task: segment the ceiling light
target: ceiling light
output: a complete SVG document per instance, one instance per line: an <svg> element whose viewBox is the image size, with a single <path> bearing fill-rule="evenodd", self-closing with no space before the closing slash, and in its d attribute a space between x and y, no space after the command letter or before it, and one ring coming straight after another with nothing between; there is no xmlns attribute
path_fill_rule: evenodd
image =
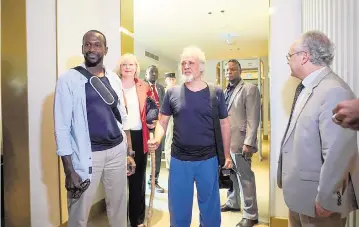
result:
<svg viewBox="0 0 359 227"><path fill-rule="evenodd" d="M224 10L219 11L222 13L223 13L226 11Z"/></svg>

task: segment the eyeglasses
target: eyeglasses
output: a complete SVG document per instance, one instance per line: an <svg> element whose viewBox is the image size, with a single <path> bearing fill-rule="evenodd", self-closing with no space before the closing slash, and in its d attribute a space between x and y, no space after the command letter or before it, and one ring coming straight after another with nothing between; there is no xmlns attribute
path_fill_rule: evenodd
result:
<svg viewBox="0 0 359 227"><path fill-rule="evenodd" d="M289 61L291 57L297 54L299 54L307 51L299 51L292 54L289 54L289 52L286 56L288 62Z"/></svg>

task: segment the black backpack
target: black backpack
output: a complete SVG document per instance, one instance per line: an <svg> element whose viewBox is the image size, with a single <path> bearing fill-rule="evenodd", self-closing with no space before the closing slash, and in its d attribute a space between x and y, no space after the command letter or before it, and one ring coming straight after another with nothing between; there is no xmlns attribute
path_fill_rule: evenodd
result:
<svg viewBox="0 0 359 227"><path fill-rule="evenodd" d="M222 167L223 167L225 163L225 159L222 139L220 122L218 112L218 105L219 107L218 99L216 93L216 88L214 85L208 84L210 92L210 96L211 102L213 121L215 138L217 157L218 157L219 170L219 188L231 188L232 184L232 180L230 179L230 175L226 174L225 176L223 173L223 171Z"/></svg>

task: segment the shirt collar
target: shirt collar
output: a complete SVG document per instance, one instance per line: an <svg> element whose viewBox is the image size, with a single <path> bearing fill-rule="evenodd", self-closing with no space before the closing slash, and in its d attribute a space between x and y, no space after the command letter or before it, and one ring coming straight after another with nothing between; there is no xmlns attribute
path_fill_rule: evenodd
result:
<svg viewBox="0 0 359 227"><path fill-rule="evenodd" d="M302 82L302 84L305 86L303 87L307 87L311 85L316 78L326 67L325 66L313 72L306 77Z"/></svg>
<svg viewBox="0 0 359 227"><path fill-rule="evenodd" d="M108 73L105 65L103 65L103 67L105 74L104 74L107 78ZM80 65L80 66L86 69L87 69L87 68L84 62Z"/></svg>
<svg viewBox="0 0 359 227"><path fill-rule="evenodd" d="M238 85L241 80L240 78L238 81L237 81L232 85L229 83L228 82L227 89L233 89Z"/></svg>
<svg viewBox="0 0 359 227"><path fill-rule="evenodd" d="M156 87L156 82L152 84L149 80L148 82L150 86L155 85Z"/></svg>

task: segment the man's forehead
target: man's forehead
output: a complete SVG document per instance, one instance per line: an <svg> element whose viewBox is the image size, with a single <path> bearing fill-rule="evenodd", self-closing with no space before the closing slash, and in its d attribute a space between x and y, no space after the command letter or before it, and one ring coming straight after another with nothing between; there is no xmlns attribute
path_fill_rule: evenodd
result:
<svg viewBox="0 0 359 227"><path fill-rule="evenodd" d="M153 66L151 68L150 66L147 70L148 72L151 71L158 71L157 67Z"/></svg>
<svg viewBox="0 0 359 227"><path fill-rule="evenodd" d="M181 62L187 62L191 61L194 62L198 61L198 58L193 56L186 56L182 58Z"/></svg>
<svg viewBox="0 0 359 227"><path fill-rule="evenodd" d="M228 67L237 67L237 64L233 62L229 62L225 65Z"/></svg>
<svg viewBox="0 0 359 227"><path fill-rule="evenodd" d="M85 34L85 38L91 39L89 38L96 39L102 39L102 35L98 33L94 32L89 32Z"/></svg>
<svg viewBox="0 0 359 227"><path fill-rule="evenodd" d="M290 51L292 51L299 48L301 44L301 40L299 39L295 41L290 47Z"/></svg>

